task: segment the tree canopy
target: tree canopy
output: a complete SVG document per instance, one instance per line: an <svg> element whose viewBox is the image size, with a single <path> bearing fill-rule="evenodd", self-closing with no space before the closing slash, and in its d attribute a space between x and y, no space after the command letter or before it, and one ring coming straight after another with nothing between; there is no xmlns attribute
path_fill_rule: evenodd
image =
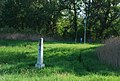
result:
<svg viewBox="0 0 120 81"><path fill-rule="evenodd" d="M41 34L46 35L57 36L62 37L68 39L68 38L73 39L77 42L80 38L81 36L83 39L84 33L84 17L86 13L87 19L87 41L89 41L89 39L92 39L93 41L99 39L104 39L113 36L118 36L120 33L120 1L118 0L1 0L0 3L1 4L0 9L0 28L6 28L4 27L11 28L12 28L19 32L19 31L24 30L26 30L30 29Z"/></svg>

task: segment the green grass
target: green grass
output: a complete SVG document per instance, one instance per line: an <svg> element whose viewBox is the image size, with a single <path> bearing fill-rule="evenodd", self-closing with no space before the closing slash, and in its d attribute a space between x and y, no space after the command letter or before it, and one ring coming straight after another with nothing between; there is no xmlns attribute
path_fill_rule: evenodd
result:
<svg viewBox="0 0 120 81"><path fill-rule="evenodd" d="M75 44L71 43L49 42L45 42L44 47L44 62L46 65L46 67L42 69L38 69L34 67L37 60L37 42L23 41L4 40L0 40L0 81L120 81L120 70L109 66L104 64L99 61L95 52L95 49L99 46L101 45L97 44Z"/></svg>

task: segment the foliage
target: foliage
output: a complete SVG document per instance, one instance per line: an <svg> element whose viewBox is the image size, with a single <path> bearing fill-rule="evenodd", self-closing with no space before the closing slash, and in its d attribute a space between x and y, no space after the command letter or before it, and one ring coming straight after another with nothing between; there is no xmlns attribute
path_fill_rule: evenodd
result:
<svg viewBox="0 0 120 81"><path fill-rule="evenodd" d="M120 30L119 26L120 20L120 13L119 15L120 9L120 1L118 0L73 0L25 0L1 0L0 5L1 3L0 10L0 28L4 29L5 28L15 29L18 32L27 30L26 29L30 30L34 30L34 31L43 35L58 36L60 36L64 38L70 38L74 39L75 42L79 41L80 36L81 37L85 37L83 35L84 19L85 13L87 17L87 39L97 40L98 39L103 39L111 37L112 35L117 36L120 34Z"/></svg>
<svg viewBox="0 0 120 81"><path fill-rule="evenodd" d="M88 8L90 8L86 11L88 18L88 31L90 36L92 33L95 33L95 37L99 39L103 39L111 37L112 35L117 36L119 35L118 31L116 27L116 25L117 27L119 22L120 24L120 13L119 15L120 11L120 1L118 0L103 0L105 1L101 0L94 0L96 1L92 0L94 1L91 3L86 3L88 4Z"/></svg>
<svg viewBox="0 0 120 81"><path fill-rule="evenodd" d="M3 25L15 28L18 30L23 30L27 28L32 28L33 30L37 30L38 32L47 33L45 32L49 33L53 32L54 30L55 25L59 16L59 12L57 7L59 5L56 5L55 1L50 1L32 0L25 1L23 0L7 0L5 3L5 4L2 10L3 10L2 13L2 20L4 24ZM42 31L43 30L45 31ZM49 32L48 31L49 29Z"/></svg>

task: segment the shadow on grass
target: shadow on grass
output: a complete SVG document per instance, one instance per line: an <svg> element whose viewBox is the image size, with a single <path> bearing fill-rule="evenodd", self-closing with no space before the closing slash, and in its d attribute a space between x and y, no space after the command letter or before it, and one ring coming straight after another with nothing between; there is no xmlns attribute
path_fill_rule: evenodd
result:
<svg viewBox="0 0 120 81"><path fill-rule="evenodd" d="M0 40L0 46L19 46L23 45L24 46L28 45L32 45L33 42L39 42L37 41L24 40ZM80 43L68 42L64 41L60 42L61 41L57 42L48 42L44 41L45 44L78 44Z"/></svg>
<svg viewBox="0 0 120 81"><path fill-rule="evenodd" d="M42 71L46 69L46 68L51 70L51 71L51 75L53 71L52 70L55 70L55 74L57 72L62 73L64 72L73 73L79 76L85 75L89 75L91 73L103 75L120 75L120 70L116 69L104 64L99 61L95 52L96 47L94 47L83 49L79 49L73 50L69 48L64 48L60 47L62 48L49 48L51 49L44 48L46 49L44 53L44 61L46 65L46 66ZM36 58L38 58L34 55L35 56L30 55L34 53L31 52L0 52L0 65L1 63L0 70L0 74L8 74L15 73L13 74L19 73L17 74L24 72L29 71L30 74L31 70L35 70L34 71L32 71L36 73L35 68L34 66L36 62ZM4 41L1 43L0 41L0 45L3 46L17 46L21 45L23 46L29 43L31 44L31 42L19 41ZM61 69L54 69L56 67L58 67ZM47 43L50 44L55 44L55 42L53 43ZM46 75L48 71L45 71ZM49 69L52 68L54 68L53 69ZM39 68L38 70L40 70ZM5 43L7 44L4 44Z"/></svg>
<svg viewBox="0 0 120 81"><path fill-rule="evenodd" d="M0 40L0 46L21 46L32 45L32 42L34 41L22 40Z"/></svg>
<svg viewBox="0 0 120 81"><path fill-rule="evenodd" d="M45 61L46 67L58 67L63 68L58 72L62 71L60 72L65 72L74 73L74 74L82 76L83 75L87 75L91 73L93 74L108 75L120 75L120 70L117 68L112 67L108 65L101 63L98 58L95 52L96 47L91 47L91 48L79 50L74 51L69 54L66 54L65 51L66 49L58 48L60 49L55 48L55 49L48 50L50 54L51 53L53 52L55 53L56 51L56 54L54 55L51 54L50 56L45 56L46 60ZM62 53L60 56L59 52L63 52ZM69 48L68 51L70 51ZM58 51L58 55L57 53Z"/></svg>
<svg viewBox="0 0 120 81"><path fill-rule="evenodd" d="M25 70L33 68L36 60L37 59L29 54L33 54L30 52L0 52L0 66L1 64L0 69L0 74L7 74L16 73L14 74L19 73L21 73L23 69L24 70Z"/></svg>

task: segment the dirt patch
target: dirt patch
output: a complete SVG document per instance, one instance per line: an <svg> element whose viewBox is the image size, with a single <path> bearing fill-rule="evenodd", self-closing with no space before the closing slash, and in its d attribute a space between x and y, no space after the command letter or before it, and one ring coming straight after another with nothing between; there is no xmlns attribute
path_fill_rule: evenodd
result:
<svg viewBox="0 0 120 81"><path fill-rule="evenodd" d="M55 41L55 38L51 37L44 36L37 34L26 34L16 33L10 34L12 33L2 34L4 33L0 34L0 39L5 39L18 40L30 40L35 41L41 38L42 37L43 37L45 41Z"/></svg>

